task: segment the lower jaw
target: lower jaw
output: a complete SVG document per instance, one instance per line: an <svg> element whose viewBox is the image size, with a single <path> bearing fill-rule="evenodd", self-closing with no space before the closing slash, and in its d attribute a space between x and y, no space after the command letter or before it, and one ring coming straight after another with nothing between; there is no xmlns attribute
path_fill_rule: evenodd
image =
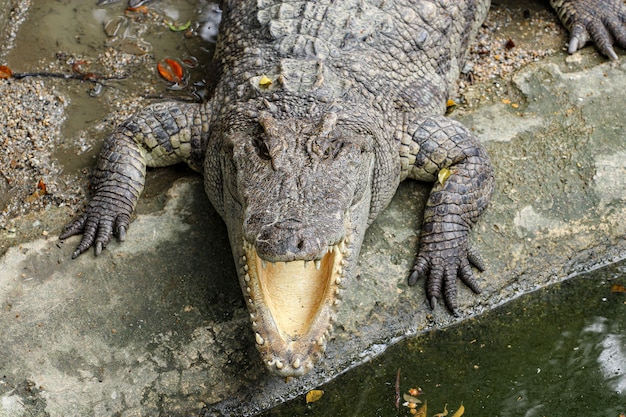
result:
<svg viewBox="0 0 626 417"><path fill-rule="evenodd" d="M347 247L345 242L332 246L330 251L318 262L311 261L307 263L303 261L283 262L273 264L262 261L251 244L244 241L243 247L245 255L241 258L242 264L241 284L250 314L257 347L265 364L271 372L286 377L303 375L312 369L324 354L341 297Z"/></svg>

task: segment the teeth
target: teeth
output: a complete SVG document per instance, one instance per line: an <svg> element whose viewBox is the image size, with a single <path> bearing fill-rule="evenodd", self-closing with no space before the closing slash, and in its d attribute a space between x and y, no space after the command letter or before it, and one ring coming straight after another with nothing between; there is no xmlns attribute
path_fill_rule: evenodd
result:
<svg viewBox="0 0 626 417"><path fill-rule="evenodd" d="M244 263L247 262L247 258L244 254L244 256L242 256L242 260Z"/></svg>
<svg viewBox="0 0 626 417"><path fill-rule="evenodd" d="M343 275L343 269L340 267L338 267L337 270L337 274L342 275Z"/></svg>
<svg viewBox="0 0 626 417"><path fill-rule="evenodd" d="M261 346L264 344L264 340L262 336L258 333L255 333L255 335L256 343Z"/></svg>
<svg viewBox="0 0 626 417"><path fill-rule="evenodd" d="M261 260L262 268L265 269L266 269L267 265L267 261L263 260Z"/></svg>
<svg viewBox="0 0 626 417"><path fill-rule="evenodd" d="M250 287L246 287L246 292L249 293L251 292L251 288Z"/></svg>
<svg viewBox="0 0 626 417"><path fill-rule="evenodd" d="M297 369L301 366L301 362L299 358L298 358L292 363L292 367L295 369Z"/></svg>
<svg viewBox="0 0 626 417"><path fill-rule="evenodd" d="M249 282L250 280L251 279L249 274L247 273L246 273L244 278L245 282Z"/></svg>
<svg viewBox="0 0 626 417"><path fill-rule="evenodd" d="M315 266L316 270L318 270L319 271L321 267L321 260L315 260Z"/></svg>
<svg viewBox="0 0 626 417"><path fill-rule="evenodd" d="M345 249L345 243L342 239L342 242L341 240L337 246L340 252L343 253L344 253Z"/></svg>
<svg viewBox="0 0 626 417"><path fill-rule="evenodd" d="M335 281L336 285L341 285L341 279L340 277L336 277Z"/></svg>
<svg viewBox="0 0 626 417"><path fill-rule="evenodd" d="M282 369L284 366L283 362L279 360L276 360L276 368L278 369Z"/></svg>
<svg viewBox="0 0 626 417"><path fill-rule="evenodd" d="M304 261L304 269L307 269L308 267L309 261Z"/></svg>
<svg viewBox="0 0 626 417"><path fill-rule="evenodd" d="M243 267L244 271L246 271L246 273L249 269L248 265L246 264L245 263Z"/></svg>

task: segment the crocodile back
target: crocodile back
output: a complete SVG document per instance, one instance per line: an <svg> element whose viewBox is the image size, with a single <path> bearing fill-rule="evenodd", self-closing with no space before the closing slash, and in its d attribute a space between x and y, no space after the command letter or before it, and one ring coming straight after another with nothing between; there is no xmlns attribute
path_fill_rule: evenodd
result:
<svg viewBox="0 0 626 417"><path fill-rule="evenodd" d="M290 1L265 0L247 1L230 0L225 2L222 25L215 58L220 79L218 94L229 95L236 94L238 99L256 96L255 83L263 76L279 81L280 87L294 94L313 94L325 100L340 98L345 101L366 102L381 110L409 110L427 114L443 112L449 92L458 76L470 42L484 19L489 7L489 0L417 0L346 0Z"/></svg>

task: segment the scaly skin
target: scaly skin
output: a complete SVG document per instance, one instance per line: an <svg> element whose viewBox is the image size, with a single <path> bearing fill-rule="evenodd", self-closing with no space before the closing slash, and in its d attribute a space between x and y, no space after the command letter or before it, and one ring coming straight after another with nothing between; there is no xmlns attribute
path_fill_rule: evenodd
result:
<svg viewBox="0 0 626 417"><path fill-rule="evenodd" d="M223 20L214 58L219 82L211 99L205 104L158 103L144 109L113 132L106 140L94 173L94 196L84 213L66 227L60 237L84 233L74 257L94 246L98 255L115 234L123 241L135 206L143 187L146 166L161 166L183 161L204 174L206 193L226 223L239 279L249 310L258 351L271 372L285 376L301 375L311 369L323 355L343 292L350 288L366 229L390 201L399 183L406 178L434 182L425 213L418 254L408 281L412 285L424 277L430 305L443 298L450 310L457 314L456 277L476 292L480 291L470 265L484 269L477 252L468 247L468 233L486 207L494 186L493 170L483 147L467 128L443 116L447 97L459 73L468 45L488 11L489 0L447 1L382 0L302 1L229 1L223 3ZM574 17L600 3L584 0L559 3L559 11L574 29L582 25L592 33L598 22ZM617 40L623 26L608 25ZM442 170L450 172L448 179L435 182ZM623 4L614 11L623 23ZM599 40L610 45L600 32Z"/></svg>
<svg viewBox="0 0 626 417"><path fill-rule="evenodd" d="M551 5L555 8L563 24L570 32L570 39L568 51L571 55L590 41L593 41L601 52L612 60L617 60L618 57L612 46L615 42L619 47L626 48L626 7L623 0L550 0Z"/></svg>

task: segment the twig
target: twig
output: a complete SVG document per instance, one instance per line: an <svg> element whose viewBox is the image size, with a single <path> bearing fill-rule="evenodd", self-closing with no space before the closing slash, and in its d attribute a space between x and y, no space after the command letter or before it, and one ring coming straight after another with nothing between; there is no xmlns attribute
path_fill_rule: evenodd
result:
<svg viewBox="0 0 626 417"><path fill-rule="evenodd" d="M32 73L13 73L11 78L20 79L31 77L46 77L66 79L74 79L83 81L87 81L97 83L108 80L115 80L124 79L128 77L127 75L121 76L108 77L92 73L82 74L69 74L63 73L41 72L34 72Z"/></svg>
<svg viewBox="0 0 626 417"><path fill-rule="evenodd" d="M400 397L401 399L400 392L400 376L401 372L400 368L398 368L396 377L395 392L395 405L396 409L399 409L400 405Z"/></svg>

